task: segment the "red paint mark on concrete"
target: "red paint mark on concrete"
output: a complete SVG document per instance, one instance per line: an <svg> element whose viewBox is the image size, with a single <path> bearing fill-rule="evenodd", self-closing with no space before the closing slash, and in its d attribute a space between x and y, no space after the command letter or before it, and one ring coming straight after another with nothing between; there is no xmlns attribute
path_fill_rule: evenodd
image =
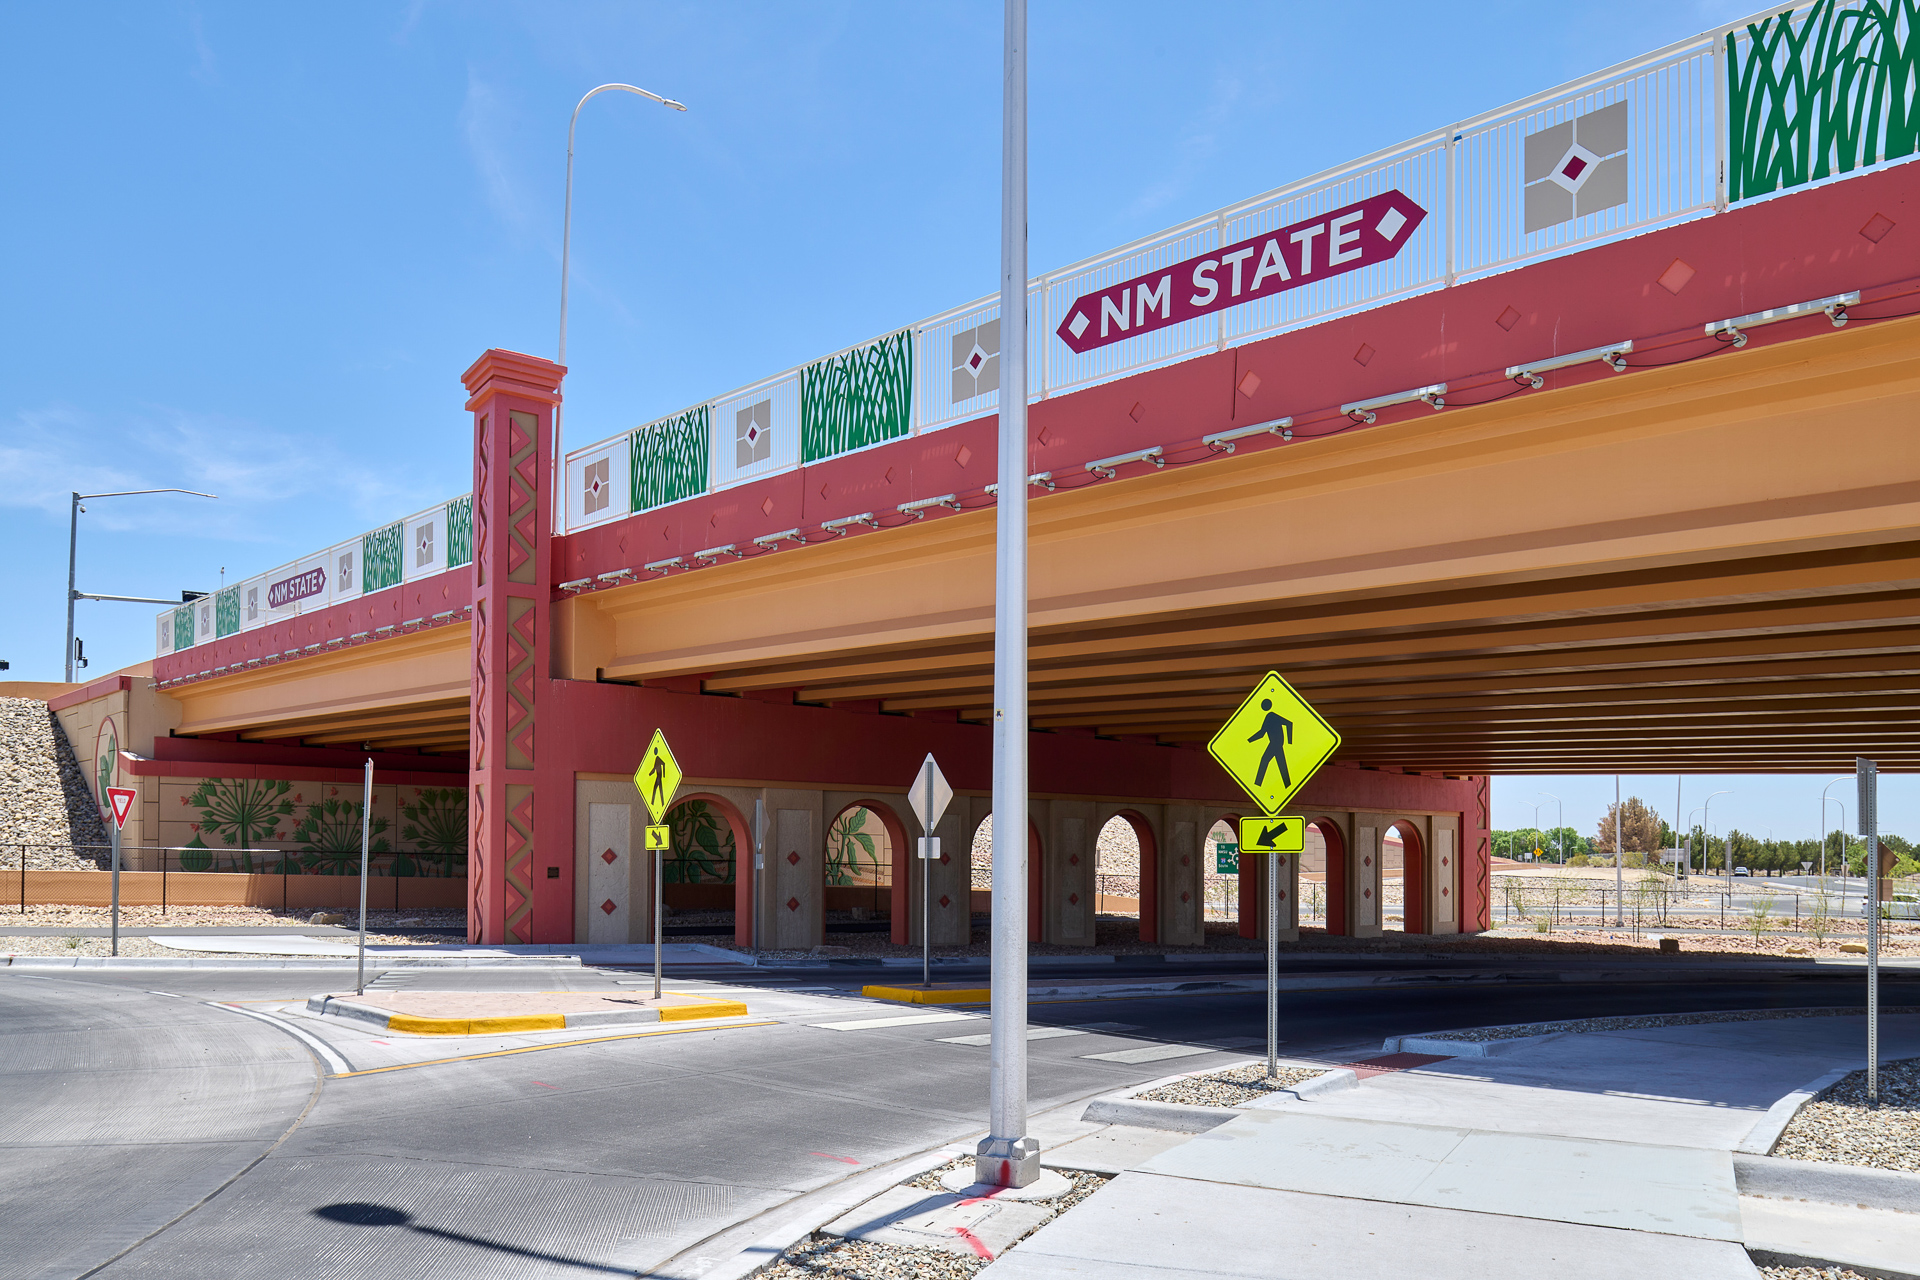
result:
<svg viewBox="0 0 1920 1280"><path fill-rule="evenodd" d="M1435 1055L1412 1053L1394 1053L1345 1064L1349 1069L1353 1069L1361 1080L1374 1075L1397 1072L1448 1060L1451 1055Z"/></svg>
<svg viewBox="0 0 1920 1280"><path fill-rule="evenodd" d="M822 1152L814 1151L809 1154L846 1163L852 1165L857 1165L861 1162L853 1158Z"/></svg>
<svg viewBox="0 0 1920 1280"><path fill-rule="evenodd" d="M532 1082L536 1086L555 1091L559 1091L559 1087L555 1086L537 1080Z"/></svg>
<svg viewBox="0 0 1920 1280"><path fill-rule="evenodd" d="M981 1240L968 1229L961 1227L954 1227L955 1233L962 1238L977 1255L983 1259L992 1260L994 1256Z"/></svg>

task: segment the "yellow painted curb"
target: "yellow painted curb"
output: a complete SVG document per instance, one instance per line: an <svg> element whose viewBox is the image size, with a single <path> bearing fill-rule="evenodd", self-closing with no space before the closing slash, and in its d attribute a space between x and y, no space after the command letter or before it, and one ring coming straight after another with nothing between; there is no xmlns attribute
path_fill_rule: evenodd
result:
<svg viewBox="0 0 1920 1280"><path fill-rule="evenodd" d="M687 1005L661 1006L659 1019L664 1022L726 1017L745 1016L750 1012L744 1003L733 1001L713 1001L704 1003Z"/></svg>
<svg viewBox="0 0 1920 1280"><path fill-rule="evenodd" d="M512 1032L565 1029L565 1017L561 1014L513 1016L471 1019L445 1019L396 1014L389 1018L388 1030L415 1034L444 1035L492 1034Z"/></svg>
<svg viewBox="0 0 1920 1280"><path fill-rule="evenodd" d="M863 997L926 1005L961 1004L984 1004L990 1002L990 990L985 988L951 989L932 989L870 985L862 988Z"/></svg>

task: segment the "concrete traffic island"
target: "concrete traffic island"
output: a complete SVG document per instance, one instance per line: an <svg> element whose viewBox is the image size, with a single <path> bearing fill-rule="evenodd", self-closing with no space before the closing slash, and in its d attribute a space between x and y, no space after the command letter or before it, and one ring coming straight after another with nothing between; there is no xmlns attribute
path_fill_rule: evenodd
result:
<svg viewBox="0 0 1920 1280"><path fill-rule="evenodd" d="M745 1016L749 1010L743 1002L665 992L661 998L579 992L547 992L384 991L365 994L319 994L307 999L308 1012L365 1023L386 1031L420 1035L465 1035L592 1028L633 1024Z"/></svg>

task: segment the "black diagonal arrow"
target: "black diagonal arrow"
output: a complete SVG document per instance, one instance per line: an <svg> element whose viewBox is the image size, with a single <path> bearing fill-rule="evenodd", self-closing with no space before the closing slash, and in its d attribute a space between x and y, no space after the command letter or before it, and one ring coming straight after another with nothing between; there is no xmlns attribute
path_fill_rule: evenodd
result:
<svg viewBox="0 0 1920 1280"><path fill-rule="evenodd" d="M1277 849L1277 838L1286 832L1287 825L1283 822L1264 828L1255 844L1255 848L1266 849Z"/></svg>

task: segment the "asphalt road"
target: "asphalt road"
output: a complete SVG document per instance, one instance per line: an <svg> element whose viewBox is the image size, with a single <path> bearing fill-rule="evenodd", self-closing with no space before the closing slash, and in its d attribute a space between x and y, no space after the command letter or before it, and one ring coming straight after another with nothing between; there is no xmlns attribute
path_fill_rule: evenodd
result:
<svg viewBox="0 0 1920 1280"><path fill-rule="evenodd" d="M0 1254L6 1275L38 1277L565 1277L629 1275L691 1251L714 1233L865 1167L966 1137L985 1124L987 1049L947 1040L987 1030L983 1020L832 1030L818 1024L916 1013L851 998L855 972L760 974L748 979L749 1025L560 1044L561 1035L517 1040L525 1051L474 1057L475 1045L398 1044L369 1029L315 1024L355 1068L395 1066L372 1074L324 1077L313 1053L284 1029L206 1002L282 1002L342 986L339 975L302 971L0 973ZM1451 1026L1684 1009L1861 1004L1859 974L1832 971L1662 983L1528 981L1286 993L1281 1002L1283 1053L1345 1060L1377 1051L1382 1036ZM1030 1087L1034 1112L1143 1080L1247 1057L1264 1035L1264 1000L1257 994L1035 1003L1031 1022L1078 1032L1030 1042ZM614 971L410 971L408 989L608 989L638 976ZM1210 1046L1210 1053L1134 1063L1087 1056L1177 1045ZM1920 981L1887 974L1886 1003L1916 1003Z"/></svg>

